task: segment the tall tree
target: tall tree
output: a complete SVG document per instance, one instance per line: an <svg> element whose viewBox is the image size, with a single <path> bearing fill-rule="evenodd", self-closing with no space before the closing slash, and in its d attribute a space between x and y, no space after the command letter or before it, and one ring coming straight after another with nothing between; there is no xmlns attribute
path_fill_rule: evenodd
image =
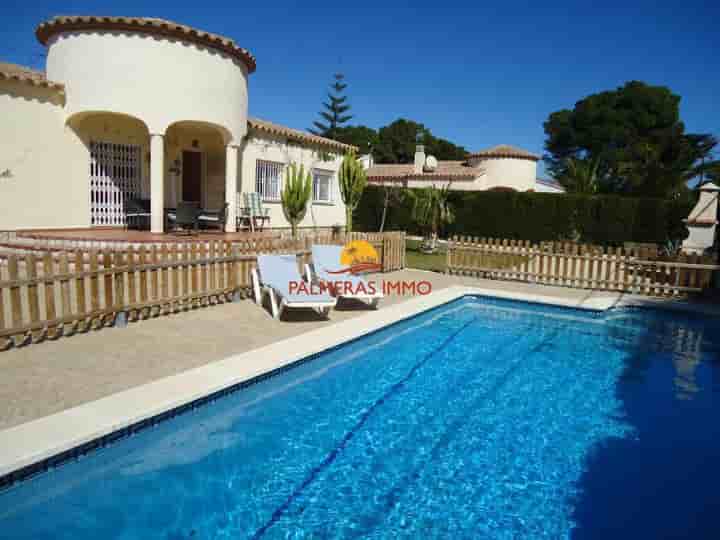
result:
<svg viewBox="0 0 720 540"><path fill-rule="evenodd" d="M361 125L356 126L336 127L334 139L340 142L358 147L360 155L372 153L372 150L377 146L378 140L378 134L374 129Z"/></svg>
<svg viewBox="0 0 720 540"><path fill-rule="evenodd" d="M567 176L570 158L593 161L600 160L597 176L600 180L600 191L633 195L667 197L676 195L688 181L699 173L703 164L707 169L713 165L707 159L717 142L711 135L686 133L679 112L680 97L674 94L666 87L648 85L642 82L630 81L621 87L589 96L576 103L572 110L562 110L552 113L544 125L546 136L544 160L550 173L560 181Z"/></svg>
<svg viewBox="0 0 720 540"><path fill-rule="evenodd" d="M413 163L417 143L424 145L426 153L432 155L441 160L462 160L466 158L467 152L463 147L455 145L449 141L433 136L429 129L422 124L401 118L379 129L377 146L373 149L373 155L377 163Z"/></svg>
<svg viewBox="0 0 720 540"><path fill-rule="evenodd" d="M333 139L336 137L337 129L354 117L346 112L351 108L347 101L347 97L344 92L348 85L344 81L344 75L340 73L334 74L334 81L330 86L331 91L327 93L328 100L323 103L324 110L319 113L324 121L313 121L315 127L308 130L313 134Z"/></svg>

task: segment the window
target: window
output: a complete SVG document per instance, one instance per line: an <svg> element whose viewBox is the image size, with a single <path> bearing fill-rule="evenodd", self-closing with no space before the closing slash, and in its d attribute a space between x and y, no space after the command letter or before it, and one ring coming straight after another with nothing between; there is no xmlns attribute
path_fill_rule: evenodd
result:
<svg viewBox="0 0 720 540"><path fill-rule="evenodd" d="M263 200L278 201L281 199L281 183L283 167L282 163L261 160L257 160L256 165L256 192L260 195Z"/></svg>
<svg viewBox="0 0 720 540"><path fill-rule="evenodd" d="M313 173L313 202L328 203L332 203L332 179L333 175L330 171L315 170Z"/></svg>

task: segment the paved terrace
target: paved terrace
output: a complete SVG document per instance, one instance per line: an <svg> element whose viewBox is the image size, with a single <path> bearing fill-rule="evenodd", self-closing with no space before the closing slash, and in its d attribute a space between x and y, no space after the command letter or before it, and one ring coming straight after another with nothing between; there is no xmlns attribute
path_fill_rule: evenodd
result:
<svg viewBox="0 0 720 540"><path fill-rule="evenodd" d="M312 311L291 311L283 321L273 320L267 311L246 300L133 323L124 328L105 329L11 350L0 354L0 430L54 413L236 354L249 351L312 330L357 317L368 311L362 305L346 304L333 311L329 321L322 320ZM404 270L381 276L390 280L426 280L432 283L434 291L453 285L467 285L517 293L538 294L578 303L597 298L618 297L613 293L451 276L413 270ZM407 297L392 296L382 300L381 307L405 301Z"/></svg>

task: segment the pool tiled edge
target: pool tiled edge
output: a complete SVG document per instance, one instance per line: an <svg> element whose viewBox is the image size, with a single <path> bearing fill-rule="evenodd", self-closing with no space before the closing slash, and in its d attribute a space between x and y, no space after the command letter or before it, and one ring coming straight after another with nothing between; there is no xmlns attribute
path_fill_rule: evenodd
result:
<svg viewBox="0 0 720 540"><path fill-rule="evenodd" d="M620 294L604 294L599 296L589 293L578 298L533 294L460 286L455 286L440 290L428 296L414 298L361 316L312 331L133 388L32 421L0 431L0 487L13 483L40 471L109 443L121 437L186 410L215 396L273 374L321 352L467 295L478 295L582 309L601 311L611 308L619 302Z"/></svg>

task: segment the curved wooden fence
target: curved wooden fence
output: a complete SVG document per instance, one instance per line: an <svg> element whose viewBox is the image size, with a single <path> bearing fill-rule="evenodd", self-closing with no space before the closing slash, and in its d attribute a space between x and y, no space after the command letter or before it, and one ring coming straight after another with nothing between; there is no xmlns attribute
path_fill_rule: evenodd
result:
<svg viewBox="0 0 720 540"><path fill-rule="evenodd" d="M448 242L447 257L447 271L452 274L469 275L494 279L514 280L560 286L618 291L653 296L676 296L690 292L699 292L711 285L712 271L720 269L712 258L696 255L680 255L672 258L659 256L657 248L648 246L627 249L562 242L549 242L533 244L528 241L459 237L455 237Z"/></svg>
<svg viewBox="0 0 720 540"><path fill-rule="evenodd" d="M252 238L246 241L224 241L165 243L158 245L127 247L121 249L27 250L21 253L7 252L0 255L0 350L113 325L119 322L136 321L195 308L214 305L250 296L251 273L259 253L295 253L300 264L310 261L310 247L314 244L343 244L350 240L365 239L375 247L385 272L402 269L405 263L405 233L380 234L366 233L308 235L297 240L281 238Z"/></svg>

